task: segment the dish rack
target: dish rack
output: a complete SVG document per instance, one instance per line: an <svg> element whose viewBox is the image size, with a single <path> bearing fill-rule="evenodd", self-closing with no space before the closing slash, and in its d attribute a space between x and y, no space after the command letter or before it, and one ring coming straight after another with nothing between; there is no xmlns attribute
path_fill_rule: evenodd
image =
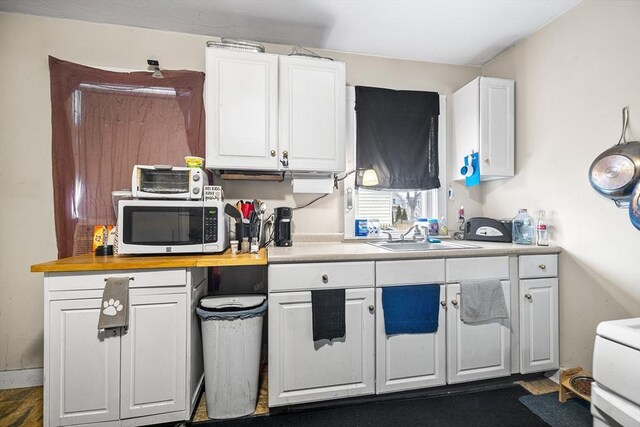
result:
<svg viewBox="0 0 640 427"><path fill-rule="evenodd" d="M235 39L223 38L219 41L207 41L207 47L212 47L229 50L260 53L265 53L265 48L262 44L241 40Z"/></svg>
<svg viewBox="0 0 640 427"><path fill-rule="evenodd" d="M580 367L564 370L560 373L559 400L560 402L565 403L570 397L576 396L591 403L591 399L590 392L588 395L581 392L574 387L573 383L575 379L588 379L593 380L591 373L585 371Z"/></svg>

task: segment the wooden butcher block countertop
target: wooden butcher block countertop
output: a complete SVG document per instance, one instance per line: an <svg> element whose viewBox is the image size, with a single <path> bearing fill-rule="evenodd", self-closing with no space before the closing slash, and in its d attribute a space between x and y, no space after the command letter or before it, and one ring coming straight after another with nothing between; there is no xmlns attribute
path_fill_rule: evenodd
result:
<svg viewBox="0 0 640 427"><path fill-rule="evenodd" d="M67 272L117 270L155 269L201 267L218 267L267 265L267 254L266 249L260 249L259 254L232 254L229 249L225 252L220 254L159 255L155 256L125 255L109 256L81 255L43 263L32 265L31 272Z"/></svg>

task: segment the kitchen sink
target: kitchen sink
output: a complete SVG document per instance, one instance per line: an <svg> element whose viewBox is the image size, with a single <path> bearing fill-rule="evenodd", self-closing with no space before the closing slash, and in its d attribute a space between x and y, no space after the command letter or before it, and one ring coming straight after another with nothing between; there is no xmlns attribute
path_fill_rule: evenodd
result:
<svg viewBox="0 0 640 427"><path fill-rule="evenodd" d="M368 244L387 250L396 252L411 251L447 250L452 249L470 249L481 248L480 246L450 242L432 243L428 242L404 241L395 241L393 242L368 242Z"/></svg>

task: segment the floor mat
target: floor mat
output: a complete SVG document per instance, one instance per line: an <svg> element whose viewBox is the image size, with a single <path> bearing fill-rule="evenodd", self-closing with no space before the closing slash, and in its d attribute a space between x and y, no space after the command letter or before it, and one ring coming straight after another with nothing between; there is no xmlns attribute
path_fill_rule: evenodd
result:
<svg viewBox="0 0 640 427"><path fill-rule="evenodd" d="M547 426L547 424L521 404L518 399L529 394L524 388L516 385L493 390L444 396L380 401L287 413L248 417L225 421L212 421L198 424L198 426L294 426L298 425L311 426L393 426L411 425L432 426L517 426L522 427Z"/></svg>
<svg viewBox="0 0 640 427"><path fill-rule="evenodd" d="M526 395L519 398L520 402L528 408L534 413L553 427L588 427L592 426L592 418L589 403L581 399L573 398L562 404L558 399L558 393L548 393L541 395Z"/></svg>

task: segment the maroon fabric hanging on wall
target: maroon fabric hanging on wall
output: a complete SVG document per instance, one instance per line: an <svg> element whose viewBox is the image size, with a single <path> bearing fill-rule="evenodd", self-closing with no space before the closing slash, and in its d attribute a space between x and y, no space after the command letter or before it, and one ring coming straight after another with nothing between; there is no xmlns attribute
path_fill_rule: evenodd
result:
<svg viewBox="0 0 640 427"><path fill-rule="evenodd" d="M184 165L184 155L205 156L205 127L203 97L204 73L191 71L162 71L164 78L153 78L149 72L118 73L88 67L49 57L49 62L51 89L52 129L52 155L55 223L58 253L58 258L70 256L73 252L75 227L79 224L115 224L115 215L111 198L111 191L130 189L132 167L136 164L168 164L178 166Z"/></svg>

